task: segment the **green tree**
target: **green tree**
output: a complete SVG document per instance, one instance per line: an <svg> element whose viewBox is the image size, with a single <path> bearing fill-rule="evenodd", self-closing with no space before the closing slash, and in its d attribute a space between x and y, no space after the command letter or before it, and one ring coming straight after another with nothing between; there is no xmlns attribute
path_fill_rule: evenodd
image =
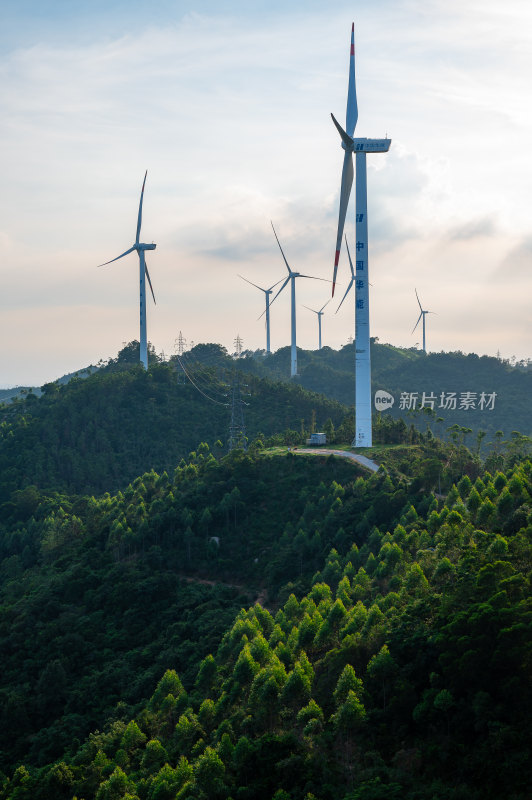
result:
<svg viewBox="0 0 532 800"><path fill-rule="evenodd" d="M447 733L449 735L449 714L450 710L454 704L454 699L450 691L446 689L442 689L435 697L433 703L435 708L445 716Z"/></svg>
<svg viewBox="0 0 532 800"><path fill-rule="evenodd" d="M147 739L146 735L142 732L135 721L130 721L127 726L122 738L121 745L129 754L145 745Z"/></svg>
<svg viewBox="0 0 532 800"><path fill-rule="evenodd" d="M217 669L215 660L211 653L201 661L196 681L196 685L203 693L208 692L212 685Z"/></svg>
<svg viewBox="0 0 532 800"><path fill-rule="evenodd" d="M327 443L331 444L335 442L335 430L333 422L331 418L328 418L325 422L323 426L323 430L326 435Z"/></svg>
<svg viewBox="0 0 532 800"><path fill-rule="evenodd" d="M219 797L224 793L224 782L225 768L223 763L219 756L213 748L207 747L204 752L196 761L194 767L194 773L198 789L204 794L200 795L208 799Z"/></svg>
<svg viewBox="0 0 532 800"><path fill-rule="evenodd" d="M314 736L323 729L324 717L323 711L315 701L311 699L308 704L299 711L297 715L297 721L306 736Z"/></svg>
<svg viewBox="0 0 532 800"><path fill-rule="evenodd" d="M146 747L141 760L141 765L143 769L151 773L152 773L159 769L168 759L167 752L159 739L153 739L147 742Z"/></svg>
<svg viewBox="0 0 532 800"><path fill-rule="evenodd" d="M108 779L101 784L96 794L96 800L120 800L120 798L124 798L129 789L129 784L127 776L119 766L117 766Z"/></svg>
<svg viewBox="0 0 532 800"><path fill-rule="evenodd" d="M333 693L335 704L338 707L346 701L349 692L353 691L358 698L363 692L363 683L356 675L353 665L347 664L339 677Z"/></svg>
<svg viewBox="0 0 532 800"><path fill-rule="evenodd" d="M383 704L383 711L386 711L386 701L387 689L391 680L396 673L398 668L396 663L389 651L388 645L384 644L381 648L378 653L372 656L368 664L367 671L370 678L381 685Z"/></svg>
<svg viewBox="0 0 532 800"><path fill-rule="evenodd" d="M309 699L311 691L311 681L309 677L305 672L298 660L294 665L294 669L289 674L281 695L281 701L292 708L299 707Z"/></svg>
<svg viewBox="0 0 532 800"><path fill-rule="evenodd" d="M254 660L251 654L249 643L246 643L240 653L236 662L233 672L233 678L241 687L250 684L260 667Z"/></svg>

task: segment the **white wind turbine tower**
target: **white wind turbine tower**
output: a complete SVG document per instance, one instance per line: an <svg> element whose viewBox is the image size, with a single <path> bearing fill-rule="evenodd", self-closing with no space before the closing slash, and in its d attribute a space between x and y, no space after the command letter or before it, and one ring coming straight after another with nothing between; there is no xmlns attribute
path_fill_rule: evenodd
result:
<svg viewBox="0 0 532 800"><path fill-rule="evenodd" d="M290 281L291 283L291 377L297 376L297 355L296 332L296 299L295 282L298 277L320 280L327 280L306 275L293 271L289 266L281 246L272 222L271 221L272 228L284 261L288 271L288 276L272 300L272 304Z"/></svg>
<svg viewBox="0 0 532 800"><path fill-rule="evenodd" d="M335 313L338 313L339 310L351 288L355 282L355 273L346 236L345 235L345 240L348 256L351 274L351 277L345 293ZM356 332L356 313L355 315L355 334ZM369 285L372 286L371 282Z"/></svg>
<svg viewBox="0 0 532 800"><path fill-rule="evenodd" d="M319 345L318 349L322 350L322 327L321 318L323 315L324 311L323 311L330 301L330 298L319 311L312 309L307 306L303 306L305 308L313 313L317 314L318 320L318 337Z"/></svg>
<svg viewBox="0 0 532 800"><path fill-rule="evenodd" d="M339 218L333 276L332 295L334 292L343 232L353 179L353 152L356 155L356 259L355 306L356 310L355 329L356 352L355 357L356 392L355 404L356 434L352 446L363 447L371 447L372 443L371 372L370 349L367 203L366 153L388 152L391 142L388 138L382 139L353 138L358 116L355 79L354 46L354 23L352 27L346 122L346 130L343 129L331 113L333 121L341 137L344 156L341 184Z"/></svg>
<svg viewBox="0 0 532 800"><path fill-rule="evenodd" d="M271 354L270 341L270 296L274 288L280 283L282 279L278 281L269 288L265 289L255 284L247 279L243 276L239 275L239 277L261 291L264 292L265 296L266 307L263 313L266 317L266 353Z"/></svg>
<svg viewBox="0 0 532 800"><path fill-rule="evenodd" d="M146 170L142 186L139 206L136 236L135 242L132 247L117 257L98 266L103 266L114 262L134 251L137 251L139 258L140 302L140 361L146 370L148 366L147 341L146 311L146 300L145 279L147 276L154 302L156 302L150 277L145 258L145 250L156 250L156 244L146 244L140 242L140 237L142 218L142 210L144 190L147 174Z"/></svg>
<svg viewBox="0 0 532 800"><path fill-rule="evenodd" d="M428 310L423 310L417 291L417 289L415 289L416 298L421 312L419 317L412 331L412 335L417 327L420 321L422 320L423 346L423 351L426 355L426 346L425 323L425 318L427 314L431 313L435 313Z"/></svg>

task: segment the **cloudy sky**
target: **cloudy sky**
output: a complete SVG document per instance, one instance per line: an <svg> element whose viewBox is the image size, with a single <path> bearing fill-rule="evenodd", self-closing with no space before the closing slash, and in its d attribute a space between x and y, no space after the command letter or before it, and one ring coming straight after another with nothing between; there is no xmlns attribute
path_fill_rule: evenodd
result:
<svg viewBox="0 0 532 800"><path fill-rule="evenodd" d="M158 244L147 257L158 304L149 306L148 335L158 352L172 353L180 330L189 342L220 342L231 350L237 333L249 349L264 348L263 295L238 278L238 273L265 287L283 277L285 268L269 225L272 218L290 264L297 270L330 279L334 257L342 153L329 113L344 120L351 21L355 21L359 115L356 136L392 137L391 152L368 157L368 173L372 335L398 346L416 346L421 333L410 334L418 316L414 287L433 316L427 317L427 348L531 357L532 259L532 103L532 6L525 0L375 0L371 3L291 0L194 2L179 0L3 0L0 39L0 272L0 385L38 384L117 353L122 343L138 337L138 260L135 254L99 270L96 265L125 251L134 240L140 187L147 168L142 240ZM330 293L323 281L298 282L298 345L317 347L317 318L302 306L321 307ZM337 315L331 302L323 319L324 343L340 348L354 332L353 298L348 298ZM289 344L289 291L284 292L272 307L272 347ZM343 252L338 280L347 286L348 262ZM345 230L354 237L354 203Z"/></svg>

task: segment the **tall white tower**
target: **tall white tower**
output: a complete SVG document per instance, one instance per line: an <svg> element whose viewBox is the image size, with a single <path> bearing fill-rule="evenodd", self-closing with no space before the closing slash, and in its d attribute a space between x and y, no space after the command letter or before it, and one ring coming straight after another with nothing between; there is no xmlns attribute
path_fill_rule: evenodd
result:
<svg viewBox="0 0 532 800"><path fill-rule="evenodd" d="M355 79L354 46L354 23L352 29L346 123L346 131L341 127L332 114L332 119L340 135L344 152L344 160L341 185L339 218L333 278L333 296L345 221L353 179L353 153L356 153L356 210L355 293L355 367L356 387L355 410L356 433L352 445L358 447L372 447L371 366L370 341L369 290L368 231L366 153L388 152L391 143L391 139L352 138L358 117Z"/></svg>

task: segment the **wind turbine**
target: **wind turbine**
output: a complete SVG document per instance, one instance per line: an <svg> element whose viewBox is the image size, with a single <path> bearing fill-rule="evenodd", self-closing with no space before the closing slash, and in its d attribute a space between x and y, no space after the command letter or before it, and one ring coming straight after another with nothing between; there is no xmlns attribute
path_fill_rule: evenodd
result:
<svg viewBox="0 0 532 800"><path fill-rule="evenodd" d="M103 266L114 262L134 251L137 251L139 258L140 300L140 361L146 370L148 366L147 341L146 314L146 301L145 278L147 277L154 302L155 304L155 297L145 258L145 250L156 250L156 244L146 244L140 242L140 237L142 218L142 211L144 190L147 174L146 170L141 191L135 242L132 247L117 257L98 266Z"/></svg>
<svg viewBox="0 0 532 800"><path fill-rule="evenodd" d="M306 275L291 270L281 246L272 222L271 221L272 228L289 274L271 302L273 303L289 282L291 282L291 377L297 376L297 356L296 333L296 299L295 282L297 278L309 278L319 280L327 280Z"/></svg>
<svg viewBox="0 0 532 800"><path fill-rule="evenodd" d="M356 243L355 304L356 311L355 328L356 353L355 358L356 392L355 404L356 434L352 446L363 447L372 447L371 375L369 309L368 243L367 212L367 184L366 153L387 152L391 143L390 139L353 138L358 116L355 77L354 23L352 27L346 119L345 131L331 113L332 120L340 135L344 152L344 157L341 182L339 217L333 275L332 295L334 292L344 226L353 180L353 153L356 154Z"/></svg>
<svg viewBox="0 0 532 800"><path fill-rule="evenodd" d="M274 288L280 283L282 279L278 281L269 288L265 289L255 284L247 279L243 276L239 275L239 277L261 291L265 293L265 297L266 307L264 312L266 316L266 353L271 354L270 343L270 296Z"/></svg>
<svg viewBox="0 0 532 800"><path fill-rule="evenodd" d="M422 320L423 344L423 351L426 355L426 348L425 325L425 316L430 313L435 313L428 310L423 310L417 291L417 289L415 289L416 296L421 313L412 331L412 335L416 329L420 321Z"/></svg>
<svg viewBox="0 0 532 800"><path fill-rule="evenodd" d="M321 317L322 317L324 312L323 310L327 305L330 301L330 298L319 311L309 308L311 307L304 306L306 309L316 314L318 318L318 327L319 337L318 335L319 343L319 348L317 349L322 349Z"/></svg>

